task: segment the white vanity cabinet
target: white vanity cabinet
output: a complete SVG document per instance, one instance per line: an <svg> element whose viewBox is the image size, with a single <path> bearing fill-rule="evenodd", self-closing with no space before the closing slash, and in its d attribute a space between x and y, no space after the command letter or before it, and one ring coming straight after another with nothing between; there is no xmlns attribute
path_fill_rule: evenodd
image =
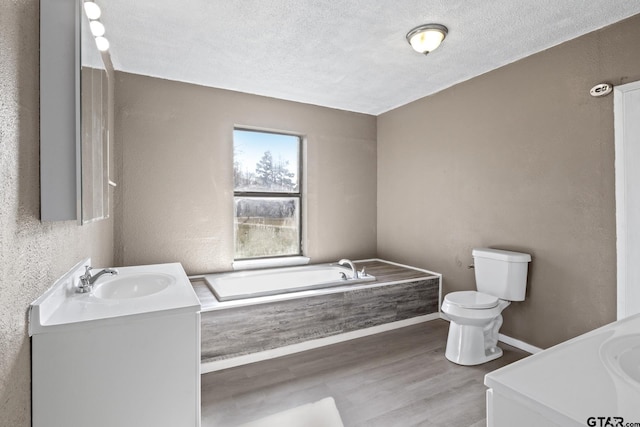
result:
<svg viewBox="0 0 640 427"><path fill-rule="evenodd" d="M82 269L77 269L32 304L30 326L32 337L32 426L107 427L196 427L200 426L200 304L180 264L122 268L119 275L98 280L95 289L123 278L132 271L159 271L177 280L155 294L119 300L111 294L108 300L89 294L77 294L73 288ZM55 306L48 308L47 301Z"/></svg>
<svg viewBox="0 0 640 427"><path fill-rule="evenodd" d="M484 381L487 386L487 427L523 427L556 426L569 427L631 425L640 421L640 314L632 317L610 324L487 374Z"/></svg>

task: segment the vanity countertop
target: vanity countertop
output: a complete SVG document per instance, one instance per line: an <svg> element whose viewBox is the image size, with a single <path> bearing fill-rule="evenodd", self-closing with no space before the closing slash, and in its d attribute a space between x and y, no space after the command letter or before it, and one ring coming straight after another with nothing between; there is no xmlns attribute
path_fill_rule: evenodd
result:
<svg viewBox="0 0 640 427"><path fill-rule="evenodd" d="M640 314L610 324L555 346L522 360L487 374L484 383L496 392L518 401L560 425L585 425L590 417L623 417L625 422L640 422L640 382L625 374L620 365L633 369L633 376L640 372L640 360L637 356L640 348Z"/></svg>
<svg viewBox="0 0 640 427"><path fill-rule="evenodd" d="M40 297L31 304L29 311L29 335L46 332L52 332L71 327L83 327L101 322L113 322L132 317L151 317L168 311L172 313L200 311L200 303L180 263L173 263L117 268L119 274L112 276L102 276L94 285L92 293L77 293L76 288L85 265L91 265L88 259L79 263L61 278ZM136 282L140 277L142 281L147 278L165 280L158 291L136 294L143 287ZM116 290L109 293L103 291L118 282L125 285L123 288L111 287Z"/></svg>

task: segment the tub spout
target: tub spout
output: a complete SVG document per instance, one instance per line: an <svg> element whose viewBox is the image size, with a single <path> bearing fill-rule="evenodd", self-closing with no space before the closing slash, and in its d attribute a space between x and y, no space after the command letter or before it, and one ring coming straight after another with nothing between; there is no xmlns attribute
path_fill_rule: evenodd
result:
<svg viewBox="0 0 640 427"><path fill-rule="evenodd" d="M354 279L358 279L358 273L356 268L352 261L351 261L347 259L342 259L337 263L340 265L345 265L345 264L349 265L352 270L352 274L353 274L352 278Z"/></svg>

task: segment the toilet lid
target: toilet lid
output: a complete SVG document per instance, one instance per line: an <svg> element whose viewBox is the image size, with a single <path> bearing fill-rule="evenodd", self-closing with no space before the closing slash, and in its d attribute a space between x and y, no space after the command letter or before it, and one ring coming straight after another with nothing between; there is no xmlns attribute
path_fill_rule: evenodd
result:
<svg viewBox="0 0 640 427"><path fill-rule="evenodd" d="M461 291L450 293L445 296L445 301L463 308L478 309L483 309L492 308L498 305L498 298L494 296L476 291Z"/></svg>

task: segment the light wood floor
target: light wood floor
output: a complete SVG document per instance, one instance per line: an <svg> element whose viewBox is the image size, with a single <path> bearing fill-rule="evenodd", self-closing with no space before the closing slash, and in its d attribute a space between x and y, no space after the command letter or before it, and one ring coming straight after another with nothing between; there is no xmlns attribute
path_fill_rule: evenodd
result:
<svg viewBox="0 0 640 427"><path fill-rule="evenodd" d="M436 320L396 330L280 358L202 375L202 427L231 427L330 396L334 398L345 427L368 426L393 427L427 426L442 427L473 427L485 425L485 388L483 381L486 373L525 357L527 353L501 343L504 353L503 357L483 365L472 367L462 367L447 361L444 355L449 322Z"/></svg>

